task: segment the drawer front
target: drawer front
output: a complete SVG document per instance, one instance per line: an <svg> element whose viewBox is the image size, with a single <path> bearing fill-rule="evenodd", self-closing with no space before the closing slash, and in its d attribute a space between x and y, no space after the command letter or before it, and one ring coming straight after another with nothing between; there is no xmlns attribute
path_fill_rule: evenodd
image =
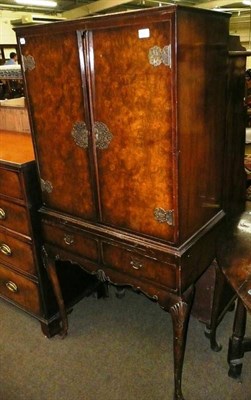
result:
<svg viewBox="0 0 251 400"><path fill-rule="evenodd" d="M17 172L8 170L1 168L0 169L0 193L11 197L19 199L23 199L23 194L21 185L20 180L20 176Z"/></svg>
<svg viewBox="0 0 251 400"><path fill-rule="evenodd" d="M21 233L28 236L30 233L26 208L16 204L0 199L0 226L2 226L13 230L19 233Z"/></svg>
<svg viewBox="0 0 251 400"><path fill-rule="evenodd" d="M33 256L31 244L26 243L11 236L3 232L0 232L0 262L7 263L12 266L30 274L36 275L36 271L35 266L33 260Z"/></svg>
<svg viewBox="0 0 251 400"><path fill-rule="evenodd" d="M36 315L40 315L40 301L38 285L31 281L18 274L16 274L12 271L9 270L0 264L0 295L14 302L23 307L28 311L35 313Z"/></svg>
<svg viewBox="0 0 251 400"><path fill-rule="evenodd" d="M48 225L46 223L42 223L43 239L44 237L45 242L53 244L60 248L78 256L83 257L89 259L93 261L98 261L98 241L90 238L81 233L75 231L71 231L60 227Z"/></svg>
<svg viewBox="0 0 251 400"><path fill-rule="evenodd" d="M144 278L160 284L171 289L175 290L177 285L176 284L176 266L172 264L163 263L163 262L154 260L129 250L113 245L103 242L102 245L102 252L103 262L105 266L110 267L125 273L129 275L139 279Z"/></svg>

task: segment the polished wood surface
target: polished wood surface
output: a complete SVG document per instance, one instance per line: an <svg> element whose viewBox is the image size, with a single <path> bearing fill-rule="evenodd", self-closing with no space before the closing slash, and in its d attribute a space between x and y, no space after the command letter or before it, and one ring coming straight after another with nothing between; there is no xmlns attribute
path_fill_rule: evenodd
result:
<svg viewBox="0 0 251 400"><path fill-rule="evenodd" d="M53 25L53 33L47 26L21 29L26 41L19 49L25 58L32 54L36 64L35 68L26 72L25 79L29 93L29 101L36 139L36 150L41 179L51 183L54 189L50 194L43 192L43 202L47 208L97 222L178 244L183 243L222 211L223 205L221 199L221 188L223 184L223 152L225 136L225 97L228 38L228 16L183 8L178 8L177 35L176 39L175 8L169 7L135 14L89 19ZM148 51L155 46L162 48L172 46L172 68L162 64L154 68L148 61ZM95 147L95 125L98 121L104 123L112 134L111 142L104 151ZM76 145L71 134L74 124L79 121L85 122L88 132L89 148L83 149ZM173 215L174 224L158 223L153 215L156 208L170 211ZM146 23L151 35L146 39L139 39L139 31ZM215 28L209 33L201 27L212 24ZM174 41L176 41L179 49L176 55ZM46 54L42 63L40 54ZM55 66L48 71L48 64Z"/></svg>
<svg viewBox="0 0 251 400"><path fill-rule="evenodd" d="M224 171L228 133L226 121L227 105L226 101L229 57L229 15L190 8L172 6L138 12L88 18L48 25L16 28L20 54L34 65L24 71L28 97L27 101L32 119L32 132L42 189L43 205L40 210L42 221L44 262L53 285L62 319L62 335L67 335L68 323L61 284L56 266L58 260L68 261L79 266L102 281L129 287L158 302L163 309L171 313L173 325L175 400L183 400L181 381L187 328L194 292L194 284L215 258L217 237L226 213L224 191L225 180ZM149 28L149 34L141 38L143 28ZM237 134L232 130L229 135Z"/></svg>
<svg viewBox="0 0 251 400"><path fill-rule="evenodd" d="M0 161L9 162L17 164L21 164L29 162L34 160L34 152L31 137L31 135L27 133L15 132L5 131L1 129L0 132Z"/></svg>
<svg viewBox="0 0 251 400"><path fill-rule="evenodd" d="M38 180L31 135L18 132L1 131L0 131L0 258L0 298L19 308L39 320L41 324L41 329L46 336L50 337L60 332L61 327L58 315L58 309L53 292L41 259L41 232L39 215L37 211L41 204L41 192ZM64 296L65 302L69 307L82 297L89 294L100 286L93 277L87 278L83 271L75 273L72 265L69 274L67 265L60 265L59 274ZM84 246L87 254L91 254L91 240ZM83 239L78 245L79 249L83 243ZM86 285L81 284L84 280Z"/></svg>
<svg viewBox="0 0 251 400"><path fill-rule="evenodd" d="M40 238L39 233L39 222L35 211L40 204L40 188L38 187L36 166L34 159L34 154L31 135L18 132L12 132L0 130L0 177L0 297L39 319L43 313L43 307L40 300L40 290L38 284L40 278L39 271L41 261L39 258L38 247Z"/></svg>

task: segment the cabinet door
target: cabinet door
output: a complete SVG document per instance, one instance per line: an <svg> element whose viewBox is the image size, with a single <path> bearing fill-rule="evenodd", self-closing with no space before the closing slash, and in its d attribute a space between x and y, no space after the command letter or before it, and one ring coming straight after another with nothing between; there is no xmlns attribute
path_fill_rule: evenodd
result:
<svg viewBox="0 0 251 400"><path fill-rule="evenodd" d="M112 27L105 29L94 30L89 34L90 64L92 79L93 130L96 138L96 145L101 214L103 223L167 240L173 242L174 226L175 170L176 166L175 147L173 136L175 125L173 105L174 101L174 74L170 57L172 33L172 25L171 20L155 23L140 23L129 26Z"/></svg>
<svg viewBox="0 0 251 400"><path fill-rule="evenodd" d="M22 55L29 98L36 149L43 194L43 203L49 208L91 220L95 218L95 209L92 194L90 165L87 146L86 109L83 86L85 79L84 64L79 62L79 51L77 35L75 31L50 34L41 34L29 36L20 39Z"/></svg>

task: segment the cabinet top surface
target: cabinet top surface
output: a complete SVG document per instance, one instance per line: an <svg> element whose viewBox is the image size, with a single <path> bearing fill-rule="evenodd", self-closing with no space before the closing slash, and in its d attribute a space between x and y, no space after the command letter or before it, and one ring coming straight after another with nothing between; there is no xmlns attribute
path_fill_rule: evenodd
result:
<svg viewBox="0 0 251 400"><path fill-rule="evenodd" d="M138 19L143 19L145 23L153 18L157 18L158 20L162 20L173 14L183 12L187 13L190 15L194 14L205 15L213 15L217 18L224 18L229 19L231 15L227 13L190 7L177 5L168 5L170 6L158 7L154 7L143 10L139 10L128 12L121 12L102 15L90 16L64 21L60 21L48 24L40 24L29 26L23 26L15 27L14 31L18 34L27 35L42 32L50 35L52 30L59 31L72 28L79 29L92 29L95 27L106 27L112 24L128 23L130 24L137 23Z"/></svg>
<svg viewBox="0 0 251 400"><path fill-rule="evenodd" d="M0 162L5 162L9 163L22 164L27 163L34 160L34 153L33 146L30 134L17 132L12 132L0 130Z"/></svg>

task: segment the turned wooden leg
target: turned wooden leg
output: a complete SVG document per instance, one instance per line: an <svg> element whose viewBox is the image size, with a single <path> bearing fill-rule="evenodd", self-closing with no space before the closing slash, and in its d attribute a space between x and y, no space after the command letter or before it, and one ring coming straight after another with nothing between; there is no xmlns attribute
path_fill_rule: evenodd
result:
<svg viewBox="0 0 251 400"><path fill-rule="evenodd" d="M228 375L233 378L236 379L240 378L242 369L242 359L244 355L244 345L243 345L246 326L246 310L241 300L238 299L235 316L233 328L233 333L229 341L228 356L229 370Z"/></svg>
<svg viewBox="0 0 251 400"><path fill-rule="evenodd" d="M210 346L213 351L218 352L222 349L221 345L217 343L216 338L216 332L220 307L221 297L225 284L226 280L217 263L215 261L214 265L216 274L215 283L213 302L211 319L210 324L210 326L206 326L205 331L205 335L210 341Z"/></svg>
<svg viewBox="0 0 251 400"><path fill-rule="evenodd" d="M59 312L62 326L59 334L63 338L67 335L68 327L68 320L65 306L58 277L55 262L56 260L49 257L45 249L43 247L43 263L46 269L49 278L51 282L52 286L57 302L59 308Z"/></svg>
<svg viewBox="0 0 251 400"><path fill-rule="evenodd" d="M178 299L178 302L172 305L169 310L171 314L173 325L173 341L174 363L174 378L175 382L174 395L174 400L184 400L181 387L183 365L185 350L188 324L194 292L194 288L190 287L187 291L182 298Z"/></svg>

